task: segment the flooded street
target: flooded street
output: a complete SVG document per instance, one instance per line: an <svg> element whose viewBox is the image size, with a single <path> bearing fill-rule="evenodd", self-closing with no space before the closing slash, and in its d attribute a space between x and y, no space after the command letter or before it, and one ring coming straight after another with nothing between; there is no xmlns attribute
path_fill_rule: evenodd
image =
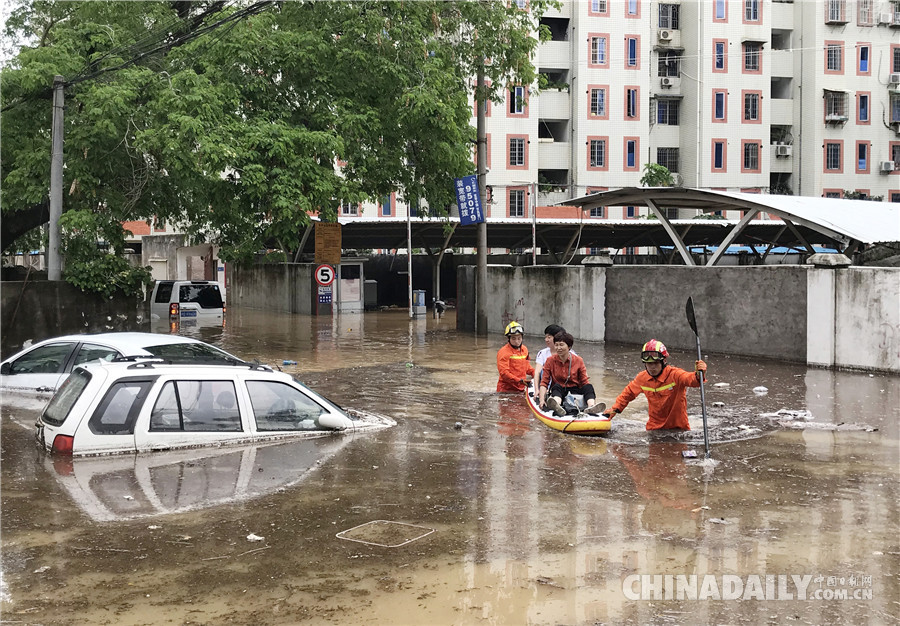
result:
<svg viewBox="0 0 900 626"><path fill-rule="evenodd" d="M522 396L496 394L496 353L506 338L456 332L453 310L442 319L409 319L405 310L315 318L230 309L225 327L182 330L243 358L279 366L340 405L390 415L399 425L381 431L269 445L69 460L49 457L37 449L30 428L38 412L2 405L2 603L2 624L681 624L891 624L900 616L900 377L881 374L834 372L795 364L710 355L706 392L713 463L703 463L703 435L699 389L687 392L692 431L679 438L647 435L645 399L635 400L602 439L553 432L532 416ZM600 400L610 404L641 367L637 347L575 341ZM523 321L531 354L543 347L542 328L554 320ZM697 354L673 349L670 363L688 368ZM681 458L684 450L696 450L698 460Z"/></svg>

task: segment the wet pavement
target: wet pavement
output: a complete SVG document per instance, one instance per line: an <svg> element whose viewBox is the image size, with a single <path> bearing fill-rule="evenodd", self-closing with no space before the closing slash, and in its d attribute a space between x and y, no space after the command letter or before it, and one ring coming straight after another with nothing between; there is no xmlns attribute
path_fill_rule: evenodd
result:
<svg viewBox="0 0 900 626"><path fill-rule="evenodd" d="M680 437L650 436L643 429L647 404L638 398L617 420L610 436L593 439L558 433L537 422L520 396L496 394L495 354L505 339L457 332L452 310L442 319L409 320L404 310L341 316L333 320L232 310L224 327L181 330L241 356L280 366L341 405L394 416L399 426L373 433L282 444L96 459L53 459L37 449L28 428L36 413L3 403L1 439L2 624L890 624L900 615L900 376L815 370L802 365L704 354L710 366L707 399L713 462L704 462L699 390L688 390L692 431ZM640 367L635 347L575 342L601 399L609 404ZM670 362L688 366L696 355L674 350ZM533 354L543 345L540 337L528 335L525 342ZM684 450L698 451L698 460L682 459Z"/></svg>

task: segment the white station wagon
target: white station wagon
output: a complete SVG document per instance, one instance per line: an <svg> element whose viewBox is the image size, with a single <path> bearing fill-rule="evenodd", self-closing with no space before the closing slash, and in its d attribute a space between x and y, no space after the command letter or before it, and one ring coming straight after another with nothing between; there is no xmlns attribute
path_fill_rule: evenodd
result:
<svg viewBox="0 0 900 626"><path fill-rule="evenodd" d="M78 455L139 452L262 441L293 437L316 437L340 431L362 431L397 425L392 419L374 414L345 410L311 390L289 375L261 365L243 363L231 365L172 364L161 360L138 357L132 362L114 362L90 364L76 368L50 401L36 423L36 436L41 446L54 453Z"/></svg>

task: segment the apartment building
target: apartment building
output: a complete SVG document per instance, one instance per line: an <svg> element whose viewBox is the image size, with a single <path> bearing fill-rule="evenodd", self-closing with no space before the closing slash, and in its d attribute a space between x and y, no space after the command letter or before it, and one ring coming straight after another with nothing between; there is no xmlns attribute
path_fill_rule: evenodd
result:
<svg viewBox="0 0 900 626"><path fill-rule="evenodd" d="M725 0L686 1L592 0L565 3L542 19L552 38L540 44L535 61L541 75L540 85L512 86L504 102L487 104L489 217L570 217L569 210L549 206L558 201L609 188L638 185L646 162L666 165L679 185L759 193L786 193L809 196L842 196L846 190L900 203L900 3L881 0L821 0L817 1ZM591 218L626 219L640 216L636 207L595 208Z"/></svg>

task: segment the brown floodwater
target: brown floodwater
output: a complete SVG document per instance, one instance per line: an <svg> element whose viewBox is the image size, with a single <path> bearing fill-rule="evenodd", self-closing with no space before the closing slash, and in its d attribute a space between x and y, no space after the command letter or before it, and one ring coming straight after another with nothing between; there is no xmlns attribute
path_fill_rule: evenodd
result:
<svg viewBox="0 0 900 626"><path fill-rule="evenodd" d="M452 310L442 319L409 319L405 311L372 312L325 319L230 309L225 327L180 329L243 357L279 366L341 405L395 417L398 426L372 433L270 445L69 460L49 457L36 448L30 428L37 412L2 402L0 623L17 624L897 624L900 611L900 376L814 369L798 364L708 354L707 416L713 461L683 459L686 449L705 456L699 391L687 393L692 432L678 436L649 436L643 428L647 404L639 398L619 417L607 438L588 438L554 432L533 418L521 396L496 394L496 353L505 338L457 332ZM601 399L609 404L639 368L638 347L575 342ZM687 367L697 355L674 350L670 362ZM542 337L530 333L525 342L533 354L542 347Z"/></svg>

